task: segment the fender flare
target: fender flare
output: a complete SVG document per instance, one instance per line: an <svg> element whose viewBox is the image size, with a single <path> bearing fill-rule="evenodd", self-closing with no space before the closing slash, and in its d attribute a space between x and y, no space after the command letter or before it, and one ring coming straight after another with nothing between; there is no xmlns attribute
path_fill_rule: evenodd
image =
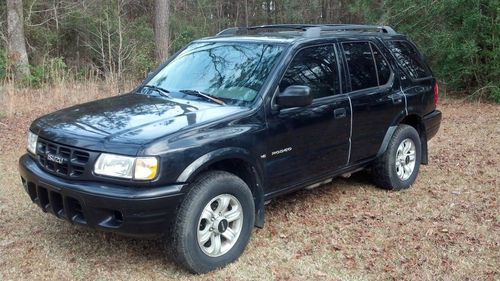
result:
<svg viewBox="0 0 500 281"><path fill-rule="evenodd" d="M176 182L188 183L194 179L197 175L210 165L223 160L236 159L241 160L249 164L254 179L254 183L252 187L255 205L255 219L254 226L261 228L264 226L265 207L264 206L264 194L262 178L262 174L259 169L257 164L251 156L252 155L248 150L237 147L226 147L211 151L199 157L184 169L182 173L178 177Z"/></svg>
<svg viewBox="0 0 500 281"><path fill-rule="evenodd" d="M391 139L396 129L403 120L402 118L396 125L394 125L390 126L387 130L382 143L377 153L376 158L380 157L384 154L387 149L389 142ZM419 125L422 126L419 133L421 144L422 151L421 160L421 164L425 165L428 164L428 153L427 138L426 134L425 125L422 123Z"/></svg>
<svg viewBox="0 0 500 281"><path fill-rule="evenodd" d="M392 125L394 126L390 126L387 130L382 143L378 151L376 156L377 158L383 155L387 149L389 142L391 139L398 125Z"/></svg>
<svg viewBox="0 0 500 281"><path fill-rule="evenodd" d="M383 139L382 143L377 152L376 157L377 158L381 157L385 152L392 137L395 131L398 126L408 115L407 109L405 105L405 108L398 113L391 123L392 124L387 130ZM406 101L406 95L404 95L405 99Z"/></svg>

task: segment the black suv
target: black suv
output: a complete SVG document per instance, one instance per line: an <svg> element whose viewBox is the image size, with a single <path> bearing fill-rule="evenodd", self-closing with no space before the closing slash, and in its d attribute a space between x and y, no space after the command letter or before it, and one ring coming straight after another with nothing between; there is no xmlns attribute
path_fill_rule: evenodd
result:
<svg viewBox="0 0 500 281"><path fill-rule="evenodd" d="M240 256L249 240L253 226L264 227L264 202L291 191L324 183L336 176L364 169L370 169L377 186L393 190L408 188L416 179L420 165L428 162L427 142L439 129L442 114L436 109L438 90L436 79L413 43L389 27L360 25L270 25L225 30L213 37L196 40L174 55L130 93L61 110L35 120L29 129L27 153L20 158L20 172L24 188L32 200L44 211L75 224L138 237L164 237L175 259L192 272L203 273L228 264Z"/></svg>

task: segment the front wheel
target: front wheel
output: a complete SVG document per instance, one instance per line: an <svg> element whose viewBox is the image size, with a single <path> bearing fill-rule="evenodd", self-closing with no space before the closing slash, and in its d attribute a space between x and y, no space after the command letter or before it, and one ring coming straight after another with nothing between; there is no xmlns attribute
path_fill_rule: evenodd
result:
<svg viewBox="0 0 500 281"><path fill-rule="evenodd" d="M375 161L373 168L373 178L376 184L380 187L391 190L399 190L409 188L414 182L418 174L421 160L421 144L419 134L412 126L401 124L395 131L384 154L380 158Z"/></svg>
<svg viewBox="0 0 500 281"><path fill-rule="evenodd" d="M221 171L212 171L200 175L194 182L178 212L172 236L172 249L174 253L174 259L193 273L204 273L222 267L231 262L235 261L243 252L249 240L254 223L254 205L252 193L244 181L232 174Z"/></svg>

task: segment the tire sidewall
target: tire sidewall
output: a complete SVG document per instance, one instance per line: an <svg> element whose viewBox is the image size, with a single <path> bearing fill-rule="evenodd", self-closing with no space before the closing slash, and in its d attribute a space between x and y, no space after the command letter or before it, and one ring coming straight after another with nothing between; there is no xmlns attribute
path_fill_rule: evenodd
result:
<svg viewBox="0 0 500 281"><path fill-rule="evenodd" d="M206 272L223 266L237 259L243 252L249 240L254 222L254 204L251 192L246 184L241 180L234 176L227 176L222 179L215 181L210 181L204 182L203 187L196 194L196 199L192 201L191 207L195 207L196 211L190 212L186 218L184 231L183 235L186 243L185 248L191 260L195 262L198 272ZM238 239L231 249L226 253L217 257L210 257L203 252L198 243L197 237L198 225L203 209L212 199L221 194L229 194L237 198L241 205L243 216L243 225Z"/></svg>

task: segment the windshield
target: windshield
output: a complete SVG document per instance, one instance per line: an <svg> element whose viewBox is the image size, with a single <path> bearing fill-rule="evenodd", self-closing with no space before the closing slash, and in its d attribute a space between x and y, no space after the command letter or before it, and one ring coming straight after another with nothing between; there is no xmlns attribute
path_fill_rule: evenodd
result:
<svg viewBox="0 0 500 281"><path fill-rule="evenodd" d="M259 43L242 43L206 42L204 43L194 43L190 45L148 82L147 85L161 88L168 91L171 96L178 98L203 98L191 95L187 95L188 91L202 93L222 100L226 103L236 105L245 105L253 101L257 96L273 66L283 50L283 46Z"/></svg>

